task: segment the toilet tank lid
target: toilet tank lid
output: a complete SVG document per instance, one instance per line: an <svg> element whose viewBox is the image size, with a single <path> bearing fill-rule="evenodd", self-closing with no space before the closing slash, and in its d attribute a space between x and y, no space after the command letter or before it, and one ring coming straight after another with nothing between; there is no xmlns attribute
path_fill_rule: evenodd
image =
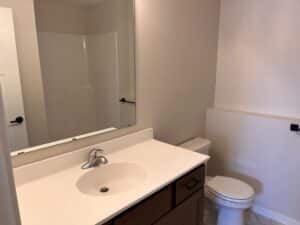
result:
<svg viewBox="0 0 300 225"><path fill-rule="evenodd" d="M194 151L196 151L202 148L209 147L211 145L211 141L207 139L203 139L203 138L198 137L193 139L192 139L180 145L180 147Z"/></svg>

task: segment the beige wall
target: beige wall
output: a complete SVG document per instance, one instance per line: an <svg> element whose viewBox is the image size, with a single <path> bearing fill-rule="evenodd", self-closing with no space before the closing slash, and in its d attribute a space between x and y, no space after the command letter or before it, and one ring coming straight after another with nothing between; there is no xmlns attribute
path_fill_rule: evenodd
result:
<svg viewBox="0 0 300 225"><path fill-rule="evenodd" d="M147 127L154 127L156 138L175 144L194 136L203 135L205 124L205 112L207 107L213 105L215 77L218 30L219 0L189 0L185 1L179 0L153 0L149 1L143 0L136 0L136 19L137 85L137 115L138 123L135 127L104 135L90 138L70 144L55 147L23 156L13 159L16 165L73 150L79 147L88 145L138 130Z"/></svg>
<svg viewBox="0 0 300 225"><path fill-rule="evenodd" d="M194 136L203 135L204 129L206 108L212 104L214 94L216 57L218 33L219 7L219 0L189 0L185 1L179 0L153 0L149 1L143 0L136 0L137 41L137 62L138 90L137 94L139 103L138 112L142 122L148 126L154 127L156 137L164 141L175 144Z"/></svg>
<svg viewBox="0 0 300 225"><path fill-rule="evenodd" d="M25 0L21 1L17 0L0 0L0 6L4 7L8 7L13 9L18 54L23 92L25 112L27 121L27 125L30 144L33 145L46 142L48 136L47 131L46 113L45 109L43 88L42 84L38 51L36 31L36 27L35 25L33 4L32 0Z"/></svg>
<svg viewBox="0 0 300 225"><path fill-rule="evenodd" d="M300 7L300 1L294 0L253 0L249 1L233 0L223 0L220 21L220 32L218 62L215 106L224 108L290 117L300 118L300 108L299 99L300 91L299 87L300 83L299 69L300 45L299 41L300 35L299 25L300 17L299 11Z"/></svg>
<svg viewBox="0 0 300 225"><path fill-rule="evenodd" d="M101 4L93 5L91 6L86 8L87 12L87 32L90 34L98 34L103 33L101 34L116 32L118 29L118 9L119 1L121 0L105 0L100 3Z"/></svg>
<svg viewBox="0 0 300 225"><path fill-rule="evenodd" d="M34 0L35 4L35 10L37 21L36 19L37 25L37 30L40 32L54 32L59 33L86 34L87 30L86 16L87 18L85 7L79 6L81 5L67 3L63 1L59 0Z"/></svg>

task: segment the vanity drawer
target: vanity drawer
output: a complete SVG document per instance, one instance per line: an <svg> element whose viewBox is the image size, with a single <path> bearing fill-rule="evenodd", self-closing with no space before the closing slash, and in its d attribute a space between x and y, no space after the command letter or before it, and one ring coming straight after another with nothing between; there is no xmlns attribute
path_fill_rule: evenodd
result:
<svg viewBox="0 0 300 225"><path fill-rule="evenodd" d="M114 224L115 225L150 225L157 221L157 220L171 210L172 206L172 190L171 186L168 186L168 187L164 189L158 193L126 212L115 219Z"/></svg>
<svg viewBox="0 0 300 225"><path fill-rule="evenodd" d="M205 166L202 166L194 170L180 179L175 183L175 187L176 197L175 202L177 206L179 204L186 199L194 193L202 188L203 188L205 180Z"/></svg>

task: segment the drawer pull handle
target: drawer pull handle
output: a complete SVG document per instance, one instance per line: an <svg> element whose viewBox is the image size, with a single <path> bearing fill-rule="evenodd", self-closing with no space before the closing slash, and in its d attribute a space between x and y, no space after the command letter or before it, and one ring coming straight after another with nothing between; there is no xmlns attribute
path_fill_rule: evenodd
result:
<svg viewBox="0 0 300 225"><path fill-rule="evenodd" d="M201 179L193 178L192 180L185 184L185 187L189 190L191 190L198 186L201 182Z"/></svg>

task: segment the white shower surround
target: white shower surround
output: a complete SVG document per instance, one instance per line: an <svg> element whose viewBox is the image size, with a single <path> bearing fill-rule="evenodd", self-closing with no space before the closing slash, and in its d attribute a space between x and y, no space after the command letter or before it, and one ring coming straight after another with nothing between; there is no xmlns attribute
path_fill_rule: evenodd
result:
<svg viewBox="0 0 300 225"><path fill-rule="evenodd" d="M111 127L120 127L119 81L118 58L118 38L115 32L104 34L91 34L85 35L48 32L39 32L39 40L43 79L45 91L49 134L51 140L56 140ZM57 108L57 102L61 103L59 108Z"/></svg>

